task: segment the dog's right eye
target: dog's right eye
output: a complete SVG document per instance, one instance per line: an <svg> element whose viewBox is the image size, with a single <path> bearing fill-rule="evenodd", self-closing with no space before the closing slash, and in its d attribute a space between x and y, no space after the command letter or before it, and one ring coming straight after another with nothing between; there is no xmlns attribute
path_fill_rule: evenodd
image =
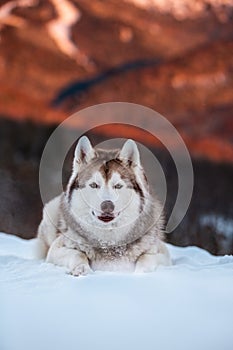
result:
<svg viewBox="0 0 233 350"><path fill-rule="evenodd" d="M90 187L95 189L100 187L97 183L93 182L94 183L89 184Z"/></svg>

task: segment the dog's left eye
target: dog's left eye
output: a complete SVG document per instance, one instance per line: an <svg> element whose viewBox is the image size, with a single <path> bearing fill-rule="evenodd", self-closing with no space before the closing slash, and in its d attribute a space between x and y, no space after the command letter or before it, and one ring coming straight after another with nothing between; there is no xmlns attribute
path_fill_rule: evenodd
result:
<svg viewBox="0 0 233 350"><path fill-rule="evenodd" d="M96 183L94 182L88 185L92 188L96 188L94 189L101 187Z"/></svg>
<svg viewBox="0 0 233 350"><path fill-rule="evenodd" d="M120 189L124 186L123 185L119 183L115 185L114 188L115 189Z"/></svg>

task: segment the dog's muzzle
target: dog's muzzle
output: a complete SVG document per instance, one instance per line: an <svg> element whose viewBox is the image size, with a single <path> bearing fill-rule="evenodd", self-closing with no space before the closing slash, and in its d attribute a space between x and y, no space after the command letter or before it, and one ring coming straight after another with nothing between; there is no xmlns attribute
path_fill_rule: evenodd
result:
<svg viewBox="0 0 233 350"><path fill-rule="evenodd" d="M100 220L107 223L115 219L115 217L119 215L119 212L116 216L114 213L115 206L114 206L113 202L109 200L106 200L101 203L101 211L100 215L96 215L94 211L92 213Z"/></svg>
<svg viewBox="0 0 233 350"><path fill-rule="evenodd" d="M112 221L115 217L113 213L115 207L112 201L110 200L106 200L101 203L101 211L102 211L100 216L98 216L98 219L104 222L108 222Z"/></svg>

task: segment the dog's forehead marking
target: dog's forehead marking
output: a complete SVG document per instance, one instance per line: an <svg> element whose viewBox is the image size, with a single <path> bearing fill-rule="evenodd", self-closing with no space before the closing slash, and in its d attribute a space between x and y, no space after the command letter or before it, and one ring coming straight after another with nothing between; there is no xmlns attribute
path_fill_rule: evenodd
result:
<svg viewBox="0 0 233 350"><path fill-rule="evenodd" d="M104 178L107 183L112 177L113 179L113 174L120 177L117 177L125 182L128 189L132 189L139 195L140 199L140 213L143 209L143 208L145 201L144 194L141 186L138 182L136 176L136 175L133 170L129 165L125 166L120 160L116 159L112 159L112 160L106 162L100 167L100 171Z"/></svg>
<svg viewBox="0 0 233 350"><path fill-rule="evenodd" d="M121 176L121 172L123 171L122 163L120 160L116 159L110 159L112 160L105 161L101 166L99 170L102 175L107 183L112 177L113 173L119 173L119 176Z"/></svg>

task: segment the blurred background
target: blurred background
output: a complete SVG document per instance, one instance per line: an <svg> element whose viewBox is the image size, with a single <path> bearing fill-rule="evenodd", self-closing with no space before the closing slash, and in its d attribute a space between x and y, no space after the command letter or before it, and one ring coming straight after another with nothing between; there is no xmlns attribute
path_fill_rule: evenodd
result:
<svg viewBox="0 0 233 350"><path fill-rule="evenodd" d="M40 159L45 143L56 126L74 112L95 104L114 101L132 102L152 108L166 117L177 129L182 136L191 154L195 179L194 192L190 207L184 219L177 229L167 237L169 242L180 246L195 245L204 248L216 255L233 254L233 43L233 0L49 0L0 1L0 215L0 231L14 234L26 238L34 237L41 218L42 204L39 191L38 172ZM168 185L168 197L166 203L166 214L172 210L177 190L176 170L168 153L153 138L140 136L139 132L132 129L111 127L92 130L89 136L94 144L112 137L129 137L141 142L155 154L163 167ZM128 123L133 122L133 116L129 116Z"/></svg>

